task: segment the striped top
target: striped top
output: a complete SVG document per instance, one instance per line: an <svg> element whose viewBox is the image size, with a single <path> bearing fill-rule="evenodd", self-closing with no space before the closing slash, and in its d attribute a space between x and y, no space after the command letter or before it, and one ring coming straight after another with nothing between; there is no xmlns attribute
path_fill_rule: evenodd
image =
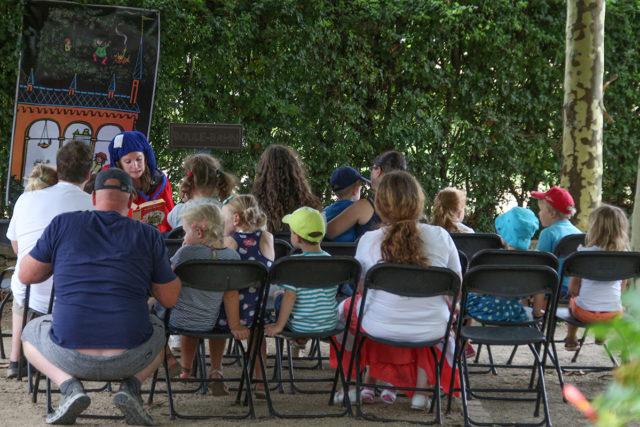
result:
<svg viewBox="0 0 640 427"><path fill-rule="evenodd" d="M336 297L338 285L325 288L318 288L314 289L300 288L288 285L281 285L285 289L296 293L296 299L287 326L292 332L321 332L335 329L338 319L337 302ZM306 252L297 256L330 256L328 252L322 251L320 252Z"/></svg>

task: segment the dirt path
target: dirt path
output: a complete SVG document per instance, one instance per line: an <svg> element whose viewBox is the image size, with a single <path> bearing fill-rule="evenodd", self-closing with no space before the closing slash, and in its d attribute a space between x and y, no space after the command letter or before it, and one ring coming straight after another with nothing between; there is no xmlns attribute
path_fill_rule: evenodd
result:
<svg viewBox="0 0 640 427"><path fill-rule="evenodd" d="M41 394L37 403L33 403L27 392L27 383L4 379L6 369L0 369L0 394L3 403L0 407L0 418L2 425L20 426L44 424L45 408L45 395ZM533 412L533 403L502 402L476 399L470 402L470 410L473 417L485 422L498 421L498 419L513 421L530 419ZM232 397L214 397L210 395L182 394L177 397L178 408L186 412L197 413L239 414L244 408L234 405ZM562 401L557 377L554 370L548 370L545 379L547 384L552 422L557 426L590 425L576 410ZM274 401L277 408L284 412L308 413L325 411L328 395L300 394L281 394L274 391ZM249 420L229 421L212 420L206 421L170 420L166 394L157 394L149 410L158 425L189 425L193 424L220 425L248 424ZM477 386L508 385L516 388L525 387L530 373L522 371L517 372L500 369L497 376L489 374L473 374L471 380ZM606 373L566 374L566 381L577 385L588 397L592 397L605 388L612 375ZM409 409L409 399L400 396L395 405L390 406L380 403L365 406L365 410L380 416L395 417L405 417L416 420L430 415L425 413L417 413ZM579 358L580 364L607 363L608 359L602 347L594 344L590 338ZM91 393L92 404L87 412L115 414L110 392ZM268 426L297 425L299 420L269 419L265 401L258 401L256 408L258 419L250 423ZM316 418L305 420L304 425L356 425L364 422L347 417L339 418ZM445 415L443 424L451 426L463 425L460 405L458 402L451 414ZM302 378L315 377L319 375L331 375L332 371L325 362L325 370L300 370L297 375ZM78 425L96 425L123 424L123 421L84 419L78 419ZM531 364L531 357L525 349L519 349L515 363ZM494 348L495 360L505 361L511 348ZM561 363L568 363L572 354L559 347ZM227 367L225 373L228 378L236 372L237 368ZM564 328L558 328L557 337L564 337ZM3 328L8 328L7 317L3 316ZM5 347L9 349L10 341L5 338ZM58 396L53 396L55 406Z"/></svg>

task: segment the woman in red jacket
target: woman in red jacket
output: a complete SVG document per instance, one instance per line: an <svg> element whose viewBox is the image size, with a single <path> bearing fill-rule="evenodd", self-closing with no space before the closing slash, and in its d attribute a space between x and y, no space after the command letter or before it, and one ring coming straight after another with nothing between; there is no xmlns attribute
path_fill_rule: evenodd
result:
<svg viewBox="0 0 640 427"><path fill-rule="evenodd" d="M131 176L135 189L133 209L146 202L159 200L163 201L159 209L141 217L142 221L155 225L163 233L171 229L166 219L167 215L174 207L172 188L165 174L156 167L156 161L153 150L144 135L138 131L125 131L115 136L109 145L110 166L121 168ZM133 212L130 210L130 217Z"/></svg>

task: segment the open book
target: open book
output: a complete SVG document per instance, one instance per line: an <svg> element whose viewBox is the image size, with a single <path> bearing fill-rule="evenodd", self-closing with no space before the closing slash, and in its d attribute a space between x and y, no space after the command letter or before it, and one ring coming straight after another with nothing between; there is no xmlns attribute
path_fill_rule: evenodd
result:
<svg viewBox="0 0 640 427"><path fill-rule="evenodd" d="M133 204L132 207L132 218L149 224L158 227L163 221L165 217L164 206L164 199L158 199L152 201L146 202L139 205Z"/></svg>

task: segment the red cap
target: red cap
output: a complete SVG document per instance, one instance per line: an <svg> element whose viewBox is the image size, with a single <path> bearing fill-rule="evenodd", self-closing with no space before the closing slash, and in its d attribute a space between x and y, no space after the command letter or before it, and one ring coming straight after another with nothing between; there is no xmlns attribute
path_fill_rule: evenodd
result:
<svg viewBox="0 0 640 427"><path fill-rule="evenodd" d="M562 213L569 214L573 213L573 210L569 208L576 206L573 199L569 192L564 189L557 186L553 186L546 192L532 191L531 196L536 199L544 200L550 205Z"/></svg>

